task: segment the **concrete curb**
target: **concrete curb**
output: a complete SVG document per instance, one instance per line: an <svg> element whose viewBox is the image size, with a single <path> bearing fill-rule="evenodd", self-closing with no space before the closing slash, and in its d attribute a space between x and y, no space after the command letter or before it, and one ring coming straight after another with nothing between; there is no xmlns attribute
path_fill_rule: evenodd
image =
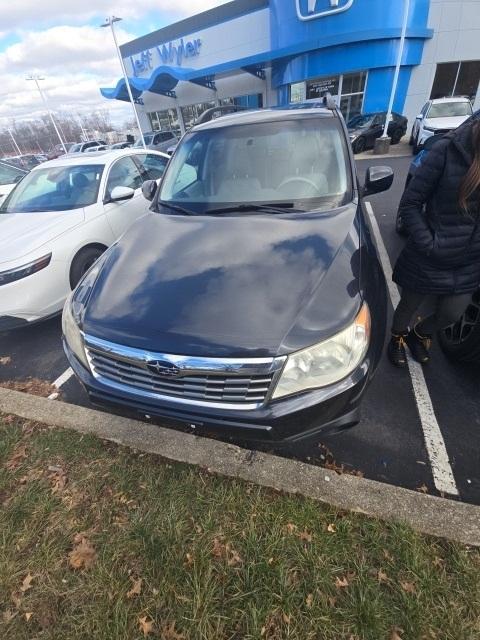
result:
<svg viewBox="0 0 480 640"><path fill-rule="evenodd" d="M354 476L340 475L322 468L268 454L246 450L236 446L77 406L50 400L0 387L0 411L16 415L23 418L88 434L145 452L159 455L172 461L197 465L221 475L236 478L281 491L302 495L335 507L383 519L404 522L421 533L447 538L467 545L480 546L480 507L427 495Z"/></svg>

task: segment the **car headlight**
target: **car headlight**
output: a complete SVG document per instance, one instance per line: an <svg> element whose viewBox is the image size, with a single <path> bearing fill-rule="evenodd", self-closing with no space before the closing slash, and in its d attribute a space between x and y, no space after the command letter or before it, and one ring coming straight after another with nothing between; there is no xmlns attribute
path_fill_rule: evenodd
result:
<svg viewBox="0 0 480 640"><path fill-rule="evenodd" d="M62 329L65 340L69 347L83 365L89 370L90 369L84 346L83 334L81 329L83 322L85 308L100 270L105 260L107 251L94 263L94 264L79 282L75 290L70 294L65 303L62 316Z"/></svg>
<svg viewBox="0 0 480 640"><path fill-rule="evenodd" d="M1 272L0 273L0 286L19 280L39 271L46 267L51 263L52 253L46 255L31 262L15 268Z"/></svg>
<svg viewBox="0 0 480 640"><path fill-rule="evenodd" d="M360 311L352 324L336 335L311 347L289 355L272 397L276 399L308 390L328 386L343 379L356 369L365 357L370 341L371 320L368 306L365 302Z"/></svg>
<svg viewBox="0 0 480 640"><path fill-rule="evenodd" d="M90 370L84 346L84 342L82 333L74 317L71 304L72 302L72 294L70 294L66 301L63 311L62 318L62 329L65 340L71 350L88 371Z"/></svg>

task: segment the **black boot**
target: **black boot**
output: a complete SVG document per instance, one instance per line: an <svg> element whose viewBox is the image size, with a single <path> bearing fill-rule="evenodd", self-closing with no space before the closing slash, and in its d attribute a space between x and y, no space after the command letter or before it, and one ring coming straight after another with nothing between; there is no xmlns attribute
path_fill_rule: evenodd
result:
<svg viewBox="0 0 480 640"><path fill-rule="evenodd" d="M406 367L407 363L407 358L405 349L406 341L408 334L393 334L392 332L392 336L387 349L388 358L393 365L400 368Z"/></svg>
<svg viewBox="0 0 480 640"><path fill-rule="evenodd" d="M432 340L432 336L428 335L421 335L418 331L417 327L414 327L409 333L406 339L407 344L414 359L421 364L425 364L429 362L430 356L429 352L431 347Z"/></svg>

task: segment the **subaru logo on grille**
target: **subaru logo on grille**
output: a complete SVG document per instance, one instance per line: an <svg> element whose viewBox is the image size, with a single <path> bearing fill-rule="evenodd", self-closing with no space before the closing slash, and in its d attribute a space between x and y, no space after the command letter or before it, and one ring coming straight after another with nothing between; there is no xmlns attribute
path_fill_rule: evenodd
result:
<svg viewBox="0 0 480 640"><path fill-rule="evenodd" d="M296 2L297 15L300 20L308 20L343 12L349 9L353 4L355 0L295 0Z"/></svg>
<svg viewBox="0 0 480 640"><path fill-rule="evenodd" d="M167 361L161 360L147 361L147 368L153 373L162 377L173 378L178 377L181 373L181 369L174 364Z"/></svg>

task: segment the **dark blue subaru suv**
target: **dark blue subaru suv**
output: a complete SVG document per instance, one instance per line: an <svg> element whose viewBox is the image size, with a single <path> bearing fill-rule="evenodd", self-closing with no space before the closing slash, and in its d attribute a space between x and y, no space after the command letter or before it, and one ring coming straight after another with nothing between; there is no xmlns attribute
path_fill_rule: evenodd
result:
<svg viewBox="0 0 480 640"><path fill-rule="evenodd" d="M365 218L362 197L390 188L393 175L388 167L369 168L364 187L359 186L347 131L341 114L332 106L298 109L276 109L232 114L195 127L183 137L159 185L152 180L143 185L144 195L152 201L151 212L137 221L92 267L66 302L63 318L64 346L69 362L95 404L125 406L141 413L164 418L168 424L187 424L242 441L280 443L302 440L326 429L335 430L358 423L360 401L381 356L386 324L386 291L384 278Z"/></svg>

